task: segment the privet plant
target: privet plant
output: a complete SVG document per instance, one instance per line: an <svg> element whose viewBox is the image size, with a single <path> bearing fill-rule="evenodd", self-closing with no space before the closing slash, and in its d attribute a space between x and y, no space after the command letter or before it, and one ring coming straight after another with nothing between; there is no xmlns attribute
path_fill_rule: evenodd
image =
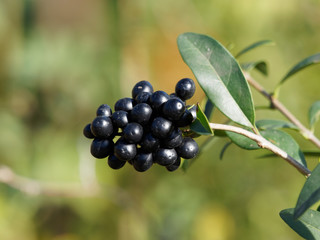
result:
<svg viewBox="0 0 320 240"><path fill-rule="evenodd" d="M109 166L114 169L121 169L127 161L139 172L143 172L147 170L155 163L166 167L170 172L180 168L187 169L198 152L198 144L192 139L203 135L226 137L231 140L223 147L220 155L221 159L229 145L233 143L245 150L266 149L282 158L295 168L306 177L306 181L301 191L295 208L284 209L280 212L280 216L293 230L306 239L320 239L320 206L317 212L309 208L320 200L320 163L312 171L308 169L304 154L293 137L281 129L292 129L297 131L306 139L313 143L316 147L320 149L320 141L314 134L314 127L320 115L320 101L313 103L309 111L310 128L305 127L278 99L279 92L283 83L294 74L309 66L320 62L320 52L301 61L292 68L279 83L273 93L269 93L251 77L250 71L255 69L267 76L267 66L264 61L250 62L238 64L236 58L255 48L273 42L266 40L257 42L242 50L234 58L228 50L217 41L207 36L194 33L184 33L178 37L178 47L183 59L192 71L196 79L206 95L207 101L203 112L199 104L185 107L185 101L193 96L195 89L195 85L191 79L183 79L178 82L174 93L170 95L162 91L153 92L153 88L149 82L145 81L138 82L132 89L132 98L120 99L115 105L114 114L108 105L102 105L98 108L96 118L84 128L84 135L88 138L93 138L91 149L92 155L97 158L105 158L109 156L108 161ZM255 120L255 109L249 84L258 91L270 101L270 108L277 110L286 117L288 121L269 119ZM208 120L215 108L220 110L229 120L226 124L210 123ZM119 136L117 142L113 143L115 136Z"/></svg>
<svg viewBox="0 0 320 240"><path fill-rule="evenodd" d="M309 113L310 128L305 127L278 99L280 89L283 83L294 74L309 66L320 62L320 53L311 56L301 61L292 68L279 83L273 93L269 93L251 77L250 70L255 69L266 75L268 70L265 62L261 61L238 64L236 58L255 48L272 42L267 40L255 43L241 51L234 57L217 41L208 36L192 33L184 33L178 37L178 48L183 59L193 73L208 99L204 112L198 107L197 112L197 120L191 124L190 129L194 134L203 135L212 135L228 137L230 141L222 150L221 157L229 145L233 143L244 149L249 150L264 148L281 157L306 177L306 181L300 193L295 208L284 209L280 213L281 218L295 231L305 239L320 239L320 206L317 211L308 208L320 200L320 163L312 171L308 169L304 154L292 136L282 130L284 128L297 130L303 137L313 143L316 147L320 149L320 141L314 134L314 127L320 115L320 101L313 103L310 108ZM286 117L289 121L275 120L255 120L255 109L249 84L258 91L270 101L270 108L277 110ZM218 109L229 119L227 124L208 123L208 119L214 107ZM190 164L190 160L183 162L183 168L187 168Z"/></svg>

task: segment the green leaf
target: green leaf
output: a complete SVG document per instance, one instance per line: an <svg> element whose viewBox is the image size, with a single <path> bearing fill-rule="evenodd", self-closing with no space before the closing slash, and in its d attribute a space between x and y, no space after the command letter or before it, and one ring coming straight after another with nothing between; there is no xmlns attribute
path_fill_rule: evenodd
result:
<svg viewBox="0 0 320 240"><path fill-rule="evenodd" d="M233 142L227 142L223 147L221 151L219 156L220 160L222 160L225 152L227 149L232 143Z"/></svg>
<svg viewBox="0 0 320 240"><path fill-rule="evenodd" d="M286 209L281 211L280 213L280 217L297 233L302 237L308 240L319 240L320 238L320 212L309 209L308 211L297 220L294 219L293 214L294 209L290 208L292 209Z"/></svg>
<svg viewBox="0 0 320 240"><path fill-rule="evenodd" d="M314 129L315 122L316 123L319 119L320 115L320 101L315 101L317 102L314 102L311 106L309 110L309 122L311 129L315 130Z"/></svg>
<svg viewBox="0 0 320 240"><path fill-rule="evenodd" d="M264 120L260 120L256 121L256 125L258 129L263 129L261 130L268 129L272 129L287 128L295 130L299 130L299 128L295 125L289 122L281 120L267 119L262 119Z"/></svg>
<svg viewBox="0 0 320 240"><path fill-rule="evenodd" d="M305 156L316 157L320 157L320 151L306 151L302 150L303 155ZM262 158L275 157L276 155L272 153L270 154L265 154L259 157L260 158Z"/></svg>
<svg viewBox="0 0 320 240"><path fill-rule="evenodd" d="M298 218L310 207L318 201L320 200L320 164L317 165L317 166L312 172L310 176L306 181L300 193L294 212L294 218Z"/></svg>
<svg viewBox="0 0 320 240"><path fill-rule="evenodd" d="M203 135L213 135L213 131L210 126L209 123L209 122L206 116L202 110L199 104L197 104L197 119L190 125L190 129L198 134Z"/></svg>
<svg viewBox="0 0 320 240"><path fill-rule="evenodd" d="M238 124L252 128L254 126L255 116L254 107L250 89L246 80L237 62L231 54L217 41L207 36L193 33L183 33L178 38L178 45L180 53L183 59L193 72L197 80L207 96L217 108L229 118Z"/></svg>
<svg viewBox="0 0 320 240"><path fill-rule="evenodd" d="M263 40L256 42L250 45L239 52L235 57L238 58L245 53L258 47L265 45L274 45L274 42L270 40Z"/></svg>
<svg viewBox="0 0 320 240"><path fill-rule="evenodd" d="M262 61L257 61L255 62L249 62L241 64L241 68L245 71L249 71L248 72L252 70L253 69L255 69L259 71L264 75L266 76L268 75L268 71L266 62Z"/></svg>
<svg viewBox="0 0 320 240"><path fill-rule="evenodd" d="M214 109L214 104L208 99L207 99L204 112L208 119L210 119L211 116Z"/></svg>
<svg viewBox="0 0 320 240"><path fill-rule="evenodd" d="M232 142L241 148L248 150L255 150L260 148L257 143L249 138L246 137L240 134L232 132L226 131L226 135L229 137ZM248 129L247 130L252 132L252 130Z"/></svg>
<svg viewBox="0 0 320 240"><path fill-rule="evenodd" d="M315 54L306 58L298 63L292 68L289 71L283 78L278 85L277 89L278 88L290 77L296 73L307 67L315 64L320 63L320 53L316 53L318 54Z"/></svg>
<svg viewBox="0 0 320 240"><path fill-rule="evenodd" d="M286 152L299 163L306 167L307 167L306 161L304 156L299 146L295 140L288 134L280 130L276 129L267 129L261 132L262 136L275 145Z"/></svg>

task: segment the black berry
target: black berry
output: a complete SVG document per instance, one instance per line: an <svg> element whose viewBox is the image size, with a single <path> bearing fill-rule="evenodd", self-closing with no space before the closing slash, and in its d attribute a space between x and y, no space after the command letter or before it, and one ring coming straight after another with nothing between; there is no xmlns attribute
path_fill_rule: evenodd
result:
<svg viewBox="0 0 320 240"><path fill-rule="evenodd" d="M113 149L114 145L113 141L106 139L102 139L96 138L92 141L91 148L91 154L96 158L104 158L108 156L113 153Z"/></svg>
<svg viewBox="0 0 320 240"><path fill-rule="evenodd" d="M144 125L148 123L152 115L152 109L148 104L144 103L140 103L135 106L130 113L131 120L133 121L141 124Z"/></svg>
<svg viewBox="0 0 320 240"><path fill-rule="evenodd" d="M133 87L132 92L132 98L135 98L138 94L142 92L146 92L153 93L153 88L150 82L146 81L141 81L139 82Z"/></svg>
<svg viewBox="0 0 320 240"><path fill-rule="evenodd" d="M151 131L154 136L160 138L166 138L169 134L172 128L172 122L162 117L156 117L153 121L151 125Z"/></svg>
<svg viewBox="0 0 320 240"><path fill-rule="evenodd" d="M150 96L153 94L150 92L140 92L135 98L137 104L140 103L149 103Z"/></svg>
<svg viewBox="0 0 320 240"><path fill-rule="evenodd" d="M106 116L108 117L112 115L112 111L109 105L105 104L103 104L99 106L96 112L96 115L99 116Z"/></svg>
<svg viewBox="0 0 320 240"><path fill-rule="evenodd" d="M119 169L123 167L125 165L126 161L123 161L119 159L114 155L110 155L108 158L108 164L110 168L115 169Z"/></svg>
<svg viewBox="0 0 320 240"><path fill-rule="evenodd" d="M128 143L122 140L118 140L116 144L114 146L114 155L121 160L126 161L132 160L136 155L137 153L137 149L135 144Z"/></svg>
<svg viewBox="0 0 320 240"><path fill-rule="evenodd" d="M182 133L180 129L179 128L175 128L166 139L163 140L163 145L168 148L175 148L179 146L182 143L183 139Z"/></svg>
<svg viewBox="0 0 320 240"><path fill-rule="evenodd" d="M161 148L157 150L154 156L154 161L160 165L164 166L168 166L173 164L176 160L178 158L177 151L176 153L175 149L169 149Z"/></svg>
<svg viewBox="0 0 320 240"><path fill-rule="evenodd" d="M128 124L127 125L123 130L123 136L125 140L129 143L137 143L142 139L143 133L143 128L140 124L133 122Z"/></svg>
<svg viewBox="0 0 320 240"><path fill-rule="evenodd" d="M185 111L185 106L184 102L177 98L173 98L164 103L164 104L162 108L163 115L170 120L179 120L179 119Z"/></svg>
<svg viewBox="0 0 320 240"><path fill-rule="evenodd" d="M175 125L178 127L184 127L188 126L193 122L196 120L197 116L196 110L197 108L198 107L194 106L190 109L186 109L185 111L179 119L180 120L175 121Z"/></svg>
<svg viewBox="0 0 320 240"><path fill-rule="evenodd" d="M91 131L91 125L90 123L86 125L83 130L83 134L86 138L93 139L95 137Z"/></svg>
<svg viewBox="0 0 320 240"><path fill-rule="evenodd" d="M92 121L91 126L91 131L95 137L102 138L107 138L111 136L113 132L113 127L111 119L108 117L102 116L98 116Z"/></svg>
<svg viewBox="0 0 320 240"><path fill-rule="evenodd" d="M122 111L127 111L127 112L131 111L134 105L134 100L130 98L121 98L123 99L119 99L115 104L115 111L124 110Z"/></svg>
<svg viewBox="0 0 320 240"><path fill-rule="evenodd" d="M145 153L141 152L140 154L139 152L133 160L133 165L136 171L143 172L149 169L153 164L153 162L152 153Z"/></svg>
<svg viewBox="0 0 320 240"><path fill-rule="evenodd" d="M175 162L172 164L168 166L166 166L166 169L171 172L177 170L180 166L181 162L181 158L178 156Z"/></svg>
<svg viewBox="0 0 320 240"><path fill-rule="evenodd" d="M160 147L160 141L159 139L154 137L151 133L147 133L143 138L140 143L142 149L147 152L152 152L156 150Z"/></svg>
<svg viewBox="0 0 320 240"><path fill-rule="evenodd" d="M195 84L192 79L186 78L182 79L176 84L176 86L175 91L176 95L184 101L191 98L194 95L195 91Z"/></svg>
<svg viewBox="0 0 320 240"><path fill-rule="evenodd" d="M177 146L176 150L180 157L184 158L185 159L191 159L195 157L198 154L199 150L198 144L191 138L189 137L185 137L187 138L184 138L182 143L178 148Z"/></svg>
<svg viewBox="0 0 320 240"><path fill-rule="evenodd" d="M167 102L170 98L170 97L166 92L162 91L155 91L150 97L150 104L154 110L160 110L161 107L163 103Z"/></svg>
<svg viewBox="0 0 320 240"><path fill-rule="evenodd" d="M114 125L115 126L120 128L124 128L129 122L128 116L128 112L121 110L117 111L115 111L112 115L112 121Z"/></svg>

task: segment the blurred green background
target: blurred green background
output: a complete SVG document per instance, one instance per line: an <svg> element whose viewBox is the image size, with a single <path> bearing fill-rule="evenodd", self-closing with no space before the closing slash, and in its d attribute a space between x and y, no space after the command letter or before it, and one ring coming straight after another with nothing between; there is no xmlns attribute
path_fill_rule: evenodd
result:
<svg viewBox="0 0 320 240"><path fill-rule="evenodd" d="M23 239L28 240L40 239L71 240L85 239L176 240L275 239L279 240L300 239L279 217L280 210L294 206L305 178L280 158L259 158L265 151L245 151L231 145L222 161L218 160L220 151L227 139L215 139L202 151L200 156L185 174L181 170L171 173L156 165L145 173L138 173L129 165L118 171L110 170L105 160L97 160L89 155L90 141L81 136L83 127L94 118L96 107L103 103L111 105L119 98L130 96L132 85L141 80L148 80L158 89L172 92L177 81L184 77L194 77L182 60L176 45L176 39L179 34L189 31L210 35L227 46L235 46L230 50L235 53L253 42L264 39L274 40L277 46L260 48L243 56L239 60L265 60L269 63L270 75L266 78L257 73L252 75L271 92L290 67L302 59L320 51L320 0L285 0L281 1L191 0L160 1L142 0L129 1L105 0L29 0L21 1L1 0L0 5L0 133L0 239L7 240ZM313 67L291 78L283 87L280 98L303 123L307 124L307 112L310 104L319 99L319 86L320 67ZM257 111L257 119L269 118L284 119L280 114L270 111ZM312 145L291 131L303 149L315 149ZM198 86L196 95L190 102L202 102L204 95ZM253 91L256 105L267 105L266 100ZM220 113L214 113L213 120L220 123L226 120ZM307 158L310 168L317 163L318 158ZM206 138L201 136L197 141L201 144ZM16 175L4 166L10 167Z"/></svg>

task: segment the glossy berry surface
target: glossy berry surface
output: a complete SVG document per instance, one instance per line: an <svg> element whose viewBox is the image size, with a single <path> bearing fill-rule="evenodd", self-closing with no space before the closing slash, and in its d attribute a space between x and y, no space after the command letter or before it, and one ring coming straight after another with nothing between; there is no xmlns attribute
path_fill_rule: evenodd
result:
<svg viewBox="0 0 320 240"><path fill-rule="evenodd" d="M153 94L149 92L142 92L138 94L135 98L135 100L137 104L140 103L149 103L150 96Z"/></svg>
<svg viewBox="0 0 320 240"><path fill-rule="evenodd" d="M136 98L136 97L139 93L144 92L153 93L153 88L150 82L146 81L141 81L139 82L133 87L132 92L132 98Z"/></svg>
<svg viewBox="0 0 320 240"><path fill-rule="evenodd" d="M161 106L170 99L170 97L166 92L162 91L156 91L151 95L149 100L150 102L151 107L155 110L160 110Z"/></svg>
<svg viewBox="0 0 320 240"><path fill-rule="evenodd" d="M113 127L111 119L108 117L102 116L98 116L92 121L91 126L91 131L95 137L100 138L107 138L111 136L113 132Z"/></svg>
<svg viewBox="0 0 320 240"><path fill-rule="evenodd" d="M123 130L123 136L125 140L129 143L137 143L142 139L143 133L143 128L140 124L133 122L131 123L129 123Z"/></svg>
<svg viewBox="0 0 320 240"><path fill-rule="evenodd" d="M163 145L168 148L175 148L182 144L183 138L182 133L180 129L179 128L175 128L170 134L168 137L163 140Z"/></svg>
<svg viewBox="0 0 320 240"><path fill-rule="evenodd" d="M165 138L169 135L172 128L172 122L162 117L158 117L154 119L151 125L151 133L156 137L161 138Z"/></svg>
<svg viewBox="0 0 320 240"><path fill-rule="evenodd" d="M195 157L198 154L199 150L198 144L191 138L187 137L185 138L184 138L182 143L178 148L177 146L176 150L180 157L184 158L185 159L191 159Z"/></svg>
<svg viewBox="0 0 320 240"><path fill-rule="evenodd" d="M177 170L180 166L181 162L181 158L179 156L174 163L168 166L166 166L166 169L171 172Z"/></svg>
<svg viewBox="0 0 320 240"><path fill-rule="evenodd" d="M137 153L137 149L135 144L131 144L126 142L122 140L118 141L117 142L114 146L114 155L121 160L126 161L132 160L136 155Z"/></svg>
<svg viewBox="0 0 320 240"><path fill-rule="evenodd" d="M100 139L96 138L92 141L91 146L91 155L97 158L104 158L108 156L113 153L113 149L114 145L113 141L106 139Z"/></svg>
<svg viewBox="0 0 320 240"><path fill-rule="evenodd" d="M108 158L108 164L110 168L115 169L119 169L123 167L126 163L126 161L123 161L119 159L114 155L110 155Z"/></svg>
<svg viewBox="0 0 320 240"><path fill-rule="evenodd" d="M189 125L195 121L197 117L197 115L196 111L197 107L195 106L194 106L190 109L186 109L185 111L179 119L180 120L175 121L175 125L178 127L185 127Z"/></svg>
<svg viewBox="0 0 320 240"><path fill-rule="evenodd" d="M91 125L90 123L86 125L83 130L83 134L86 138L93 139L95 136L92 134L91 129Z"/></svg>
<svg viewBox="0 0 320 240"><path fill-rule="evenodd" d="M160 140L152 135L151 133L147 133L142 139L140 143L142 149L147 152L152 152L160 148Z"/></svg>
<svg viewBox="0 0 320 240"><path fill-rule="evenodd" d="M96 115L99 116L106 116L108 117L112 115L112 111L110 106L106 104L103 104L99 106L96 112Z"/></svg>
<svg viewBox="0 0 320 240"><path fill-rule="evenodd" d="M127 111L127 112L131 111L134 105L134 100L131 98L121 98L123 99L119 99L115 104L115 108L114 106L115 111L124 110L122 111Z"/></svg>
<svg viewBox="0 0 320 240"><path fill-rule="evenodd" d="M128 112L121 110L117 111L116 111L113 113L111 118L114 125L115 126L120 128L124 128L129 122L128 116Z"/></svg>
<svg viewBox="0 0 320 240"><path fill-rule="evenodd" d="M140 124L144 125L148 123L152 115L152 109L148 104L144 103L140 103L135 106L130 113L131 120L134 122L140 123Z"/></svg>
<svg viewBox="0 0 320 240"><path fill-rule="evenodd" d="M164 166L168 166L173 164L176 160L178 157L177 152L173 149L171 149L161 148L157 150L154 156L154 161L160 165Z"/></svg>
<svg viewBox="0 0 320 240"><path fill-rule="evenodd" d="M162 108L162 112L164 116L170 120L179 120L179 119L185 111L185 105L183 101L177 98L174 98L170 99L166 102L164 104Z"/></svg>
<svg viewBox="0 0 320 240"><path fill-rule="evenodd" d="M133 160L133 165L136 171L137 170L139 172L143 172L149 169L153 164L153 160L152 153L145 153L141 152L140 154L139 152Z"/></svg>
<svg viewBox="0 0 320 240"><path fill-rule="evenodd" d="M176 84L176 86L175 91L176 95L184 101L189 99L194 95L196 87L195 88L195 84L192 79L186 78L182 79Z"/></svg>

